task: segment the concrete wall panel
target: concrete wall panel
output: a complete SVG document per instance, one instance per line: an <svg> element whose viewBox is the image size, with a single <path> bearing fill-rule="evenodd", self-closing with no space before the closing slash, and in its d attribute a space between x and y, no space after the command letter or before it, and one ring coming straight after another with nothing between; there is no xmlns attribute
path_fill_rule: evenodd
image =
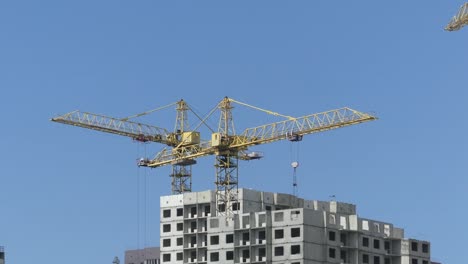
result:
<svg viewBox="0 0 468 264"><path fill-rule="evenodd" d="M355 231L359 230L358 227L358 219L357 215L351 215L348 217L349 223L349 229Z"/></svg>
<svg viewBox="0 0 468 264"><path fill-rule="evenodd" d="M304 218L305 220L305 224L310 225L318 226L321 227L325 226L324 219L326 213L321 211L317 211L305 209L303 209Z"/></svg>
<svg viewBox="0 0 468 264"><path fill-rule="evenodd" d="M261 192L249 189L243 188L241 189L239 189L239 200L246 200L260 203L262 198Z"/></svg>
<svg viewBox="0 0 468 264"><path fill-rule="evenodd" d="M326 259L324 247L322 245L318 244L308 243L304 243L304 258L315 261L323 261Z"/></svg>
<svg viewBox="0 0 468 264"><path fill-rule="evenodd" d="M210 203L215 201L215 192L210 190L209 191L205 191L196 193L197 197L197 203Z"/></svg>
<svg viewBox="0 0 468 264"><path fill-rule="evenodd" d="M304 226L303 231L304 235L303 236L304 241L308 243L325 244L327 241L327 237L325 232L323 228L312 226Z"/></svg>
<svg viewBox="0 0 468 264"><path fill-rule="evenodd" d="M195 192L191 192L193 193L184 193L183 196L183 201L184 205L189 205L196 204L197 202L197 193Z"/></svg>
<svg viewBox="0 0 468 264"><path fill-rule="evenodd" d="M160 208L169 207L183 206L183 195L181 194L179 195L161 196L160 199Z"/></svg>
<svg viewBox="0 0 468 264"><path fill-rule="evenodd" d="M315 209L314 202L315 201L308 200L304 200L303 203L303 208L314 210Z"/></svg>
<svg viewBox="0 0 468 264"><path fill-rule="evenodd" d="M274 194L270 192L262 192L262 201L264 204L273 205L274 203Z"/></svg>

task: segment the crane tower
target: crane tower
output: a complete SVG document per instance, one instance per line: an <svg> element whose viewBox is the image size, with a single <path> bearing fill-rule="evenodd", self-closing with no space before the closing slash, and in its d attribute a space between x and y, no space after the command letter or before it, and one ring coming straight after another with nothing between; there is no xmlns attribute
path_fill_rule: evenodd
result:
<svg viewBox="0 0 468 264"><path fill-rule="evenodd" d="M154 168L172 164L171 180L172 193L177 194L192 191L192 167L198 158L211 155L215 155L215 174L217 214L231 217L238 209L238 160L253 160L261 158L258 152L248 152L249 147L283 140L300 141L304 135L321 132L370 121L377 120L375 116L346 107L308 115L296 118L260 108L225 97L216 106L206 117L202 118L194 112L190 106L183 100L163 107L126 118L115 118L84 112L76 111L60 116L51 119L52 121L99 131L125 136L141 142L154 142L166 145L154 158L150 159L145 157L139 161L138 166ZM245 129L238 134L235 129L232 111L234 103L283 118L285 119L281 121ZM173 133L166 129L128 120L134 118L176 105L176 122ZM217 130L210 128L205 121L214 113L219 111L219 121ZM201 125L207 125L211 132L211 140L202 140L198 130ZM201 121L194 129L189 127L188 118L189 110Z"/></svg>

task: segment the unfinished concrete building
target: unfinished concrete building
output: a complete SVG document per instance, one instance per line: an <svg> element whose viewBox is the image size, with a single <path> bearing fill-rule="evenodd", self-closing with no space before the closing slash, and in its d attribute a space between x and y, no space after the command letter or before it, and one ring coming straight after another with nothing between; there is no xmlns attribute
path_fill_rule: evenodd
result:
<svg viewBox="0 0 468 264"><path fill-rule="evenodd" d="M160 229L161 263L241 263L304 264L334 263L365 264L430 264L430 242L404 238L404 230L393 226L391 223L361 218L357 215L355 205L332 201L309 201L287 194L264 192L247 189L239 189L238 203L234 205L237 212L232 219L216 215L215 191L194 192L160 197L161 216Z"/></svg>

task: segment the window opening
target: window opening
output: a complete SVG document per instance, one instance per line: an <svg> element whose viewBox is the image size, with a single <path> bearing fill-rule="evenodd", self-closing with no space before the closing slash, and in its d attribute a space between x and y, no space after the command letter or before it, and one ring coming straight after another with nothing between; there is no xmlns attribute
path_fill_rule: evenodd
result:
<svg viewBox="0 0 468 264"><path fill-rule="evenodd" d="M275 231L275 239L280 239L284 238L284 230L282 229L278 229L276 230Z"/></svg>
<svg viewBox="0 0 468 264"><path fill-rule="evenodd" d="M291 254L293 255L300 254L300 245L292 245L291 248Z"/></svg>

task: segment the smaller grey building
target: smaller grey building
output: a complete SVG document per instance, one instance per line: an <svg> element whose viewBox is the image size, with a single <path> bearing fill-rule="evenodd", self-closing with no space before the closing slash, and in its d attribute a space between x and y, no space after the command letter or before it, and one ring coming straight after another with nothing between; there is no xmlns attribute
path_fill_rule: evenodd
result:
<svg viewBox="0 0 468 264"><path fill-rule="evenodd" d="M0 246L0 264L5 264L5 256L4 247Z"/></svg>
<svg viewBox="0 0 468 264"><path fill-rule="evenodd" d="M147 248L134 250L129 250L125 251L125 264L160 264L160 248L158 247L151 247ZM2 263L0 262L0 264L4 264Z"/></svg>

